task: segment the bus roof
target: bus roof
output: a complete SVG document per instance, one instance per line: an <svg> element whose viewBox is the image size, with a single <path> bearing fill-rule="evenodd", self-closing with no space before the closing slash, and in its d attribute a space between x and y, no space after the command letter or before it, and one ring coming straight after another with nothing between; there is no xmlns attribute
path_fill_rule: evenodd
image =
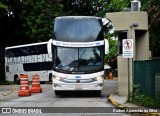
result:
<svg viewBox="0 0 160 116"><path fill-rule="evenodd" d="M32 46L36 45L47 44L49 42L37 42L39 43L34 43L21 45L14 46L6 47L5 49L20 48L21 47Z"/></svg>
<svg viewBox="0 0 160 116"><path fill-rule="evenodd" d="M59 17L56 17L56 19L100 19L100 17L90 16L63 16Z"/></svg>

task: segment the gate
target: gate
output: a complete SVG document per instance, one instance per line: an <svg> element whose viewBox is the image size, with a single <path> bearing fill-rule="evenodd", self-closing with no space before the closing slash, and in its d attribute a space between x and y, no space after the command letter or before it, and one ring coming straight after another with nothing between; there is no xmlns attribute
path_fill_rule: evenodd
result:
<svg viewBox="0 0 160 116"><path fill-rule="evenodd" d="M135 85L139 85L138 88L142 93L147 95L153 98L155 98L156 95L160 93L160 60L148 60L144 61L134 61L134 77L133 81Z"/></svg>

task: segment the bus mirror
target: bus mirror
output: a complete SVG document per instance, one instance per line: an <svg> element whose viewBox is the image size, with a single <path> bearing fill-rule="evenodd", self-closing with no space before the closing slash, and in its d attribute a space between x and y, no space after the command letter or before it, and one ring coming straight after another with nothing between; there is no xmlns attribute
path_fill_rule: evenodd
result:
<svg viewBox="0 0 160 116"><path fill-rule="evenodd" d="M48 42L47 46L48 54L52 54L52 40L51 38Z"/></svg>
<svg viewBox="0 0 160 116"><path fill-rule="evenodd" d="M108 54L109 52L109 43L107 39L104 39L105 43L105 54Z"/></svg>
<svg viewBox="0 0 160 116"><path fill-rule="evenodd" d="M103 26L107 25L109 22L109 20L105 18L102 18L102 20Z"/></svg>

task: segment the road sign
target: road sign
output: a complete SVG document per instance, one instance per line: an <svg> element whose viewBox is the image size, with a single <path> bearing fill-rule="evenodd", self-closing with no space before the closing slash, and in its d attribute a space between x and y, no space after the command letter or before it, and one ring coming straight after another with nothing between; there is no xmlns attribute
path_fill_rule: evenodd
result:
<svg viewBox="0 0 160 116"><path fill-rule="evenodd" d="M133 39L123 39L123 58L133 58Z"/></svg>

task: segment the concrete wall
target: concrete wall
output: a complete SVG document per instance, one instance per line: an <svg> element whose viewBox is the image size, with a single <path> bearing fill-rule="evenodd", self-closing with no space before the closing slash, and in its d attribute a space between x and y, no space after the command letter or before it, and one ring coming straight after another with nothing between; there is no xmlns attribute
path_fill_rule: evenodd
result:
<svg viewBox="0 0 160 116"><path fill-rule="evenodd" d="M130 29L130 25L134 24L132 23L136 23L139 25L135 28L141 30L148 30L148 20L147 13L145 12L141 12L135 11L133 12L118 12L110 13L106 13L106 18L112 21L115 27L115 31L129 30Z"/></svg>
<svg viewBox="0 0 160 116"><path fill-rule="evenodd" d="M136 42L135 47L135 52L136 56L135 54L135 60L148 60L151 55L149 51L149 38L148 31L136 30L135 31L135 44Z"/></svg>
<svg viewBox="0 0 160 116"><path fill-rule="evenodd" d="M119 32L122 31L127 31L128 40L129 39L133 39L133 43L134 45L133 47L134 51L134 55L133 59L129 59L129 60L122 57L122 55L119 55L117 59L118 59L118 89L119 95L128 95L128 90L129 84L132 85L133 79L133 73L132 75L133 69L133 61L140 60L149 59L150 55L149 46L148 25L148 17L146 12L132 11L134 12L129 11L131 12L122 12L106 13L106 18L110 20L113 24L115 27L115 31ZM130 75L128 77L128 73L129 71ZM132 87L131 90L129 91L132 91ZM127 78L131 77L130 78L130 79ZM126 39L125 37L124 39ZM128 64L129 61L129 65ZM128 67L129 66L129 70Z"/></svg>

